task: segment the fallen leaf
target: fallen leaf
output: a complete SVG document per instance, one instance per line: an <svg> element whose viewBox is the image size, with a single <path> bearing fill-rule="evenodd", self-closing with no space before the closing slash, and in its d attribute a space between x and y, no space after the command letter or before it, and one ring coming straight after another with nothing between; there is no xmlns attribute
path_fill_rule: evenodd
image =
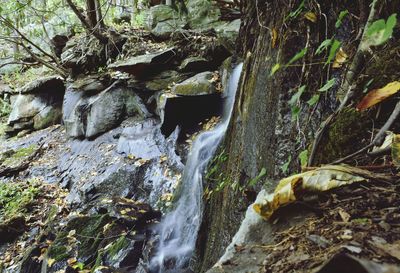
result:
<svg viewBox="0 0 400 273"><path fill-rule="evenodd" d="M315 13L311 12L306 12L308 13L305 13L304 17L308 20L314 23L318 22L317 21L317 15Z"/></svg>
<svg viewBox="0 0 400 273"><path fill-rule="evenodd" d="M349 214L341 208L340 208L338 212L340 216L343 221L343 222L348 223L351 217L350 214Z"/></svg>
<svg viewBox="0 0 400 273"><path fill-rule="evenodd" d="M47 263L50 268L53 264L54 264L56 260L52 258L48 258L50 259L47 259Z"/></svg>
<svg viewBox="0 0 400 273"><path fill-rule="evenodd" d="M387 244L379 243L373 243L373 245L393 257L399 260L400 260L400 241L398 241L392 244L386 243Z"/></svg>
<svg viewBox="0 0 400 273"><path fill-rule="evenodd" d="M388 177L383 176L353 167L341 165L328 165L311 171L297 174L281 180L275 190L274 193L270 194L263 200L254 204L253 209L260 215L266 219L270 218L276 210L283 206L294 202L299 199L307 193L315 193L327 191L336 188L356 183L366 182L372 179L379 179L388 180Z"/></svg>
<svg viewBox="0 0 400 273"><path fill-rule="evenodd" d="M365 110L381 102L396 93L400 90L400 83L399 81L395 81L386 85L385 87L378 89L373 90L368 93L357 106L356 109L360 111Z"/></svg>
<svg viewBox="0 0 400 273"><path fill-rule="evenodd" d="M274 48L276 47L277 37L278 39L278 34L275 28L273 28L271 32L271 47Z"/></svg>
<svg viewBox="0 0 400 273"><path fill-rule="evenodd" d="M398 134L394 134L396 135L393 135L391 151L393 164L397 166L400 166L400 135Z"/></svg>
<svg viewBox="0 0 400 273"><path fill-rule="evenodd" d="M343 64L347 62L348 58L348 56L344 50L342 49L344 48L341 48L337 51L335 59L332 65L333 68L341 68Z"/></svg>

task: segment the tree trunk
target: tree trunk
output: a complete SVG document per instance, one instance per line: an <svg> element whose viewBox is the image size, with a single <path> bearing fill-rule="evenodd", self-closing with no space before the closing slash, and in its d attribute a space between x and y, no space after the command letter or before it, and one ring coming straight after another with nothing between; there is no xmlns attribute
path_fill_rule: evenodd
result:
<svg viewBox="0 0 400 273"><path fill-rule="evenodd" d="M353 57L360 41L357 34L367 21L370 7L359 1L332 1L328 0L318 1L318 5L313 5L306 1L305 8L300 8L301 1L284 0L280 1L253 0L241 2L244 15L237 45L238 58L243 60L244 64L230 127L227 133L227 137L220 150L225 152L230 158L219 168L219 172L232 184L239 185L246 190L234 190L228 185L222 191L215 193L206 201L202 227L199 234L196 272L204 272L212 266L223 253L243 219L245 210L254 200L255 195L263 185L272 190L278 180L288 174L300 171L298 155L301 151L307 150L322 122L337 109L340 103L336 97L340 84L336 85L320 97L318 104L310 106L307 102L328 80L335 78L337 83L341 83L346 74L346 66L333 70L331 66L324 64L329 52L316 56L315 51L323 41L333 37L341 41L343 50ZM287 103L302 85L306 85L306 91L296 105L299 111L299 116L293 120L292 111L294 106ZM397 11L395 7L400 1L393 3L384 2L379 9L381 19ZM263 167L267 170L267 177L261 180L255 188L246 186L248 182L259 174ZM335 27L338 16L342 10L348 10L351 15L344 18L340 28ZM307 51L304 57L289 65L289 61L306 47ZM306 12L316 17L306 19ZM206 187L213 187L212 181L208 181ZM274 73L272 68L281 67ZM321 157L315 164L321 163Z"/></svg>
<svg viewBox="0 0 400 273"><path fill-rule="evenodd" d="M97 19L96 4L96 0L86 0L86 12L89 24L92 29L97 27Z"/></svg>

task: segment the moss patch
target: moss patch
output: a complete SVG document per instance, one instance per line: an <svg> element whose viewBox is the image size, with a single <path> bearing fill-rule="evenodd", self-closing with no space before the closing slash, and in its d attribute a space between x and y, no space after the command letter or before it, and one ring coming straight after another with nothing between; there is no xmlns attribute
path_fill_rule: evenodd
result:
<svg viewBox="0 0 400 273"><path fill-rule="evenodd" d="M37 144L33 144L27 147L24 147L14 151L9 151L0 156L0 161L1 165L8 167L12 167L16 166L20 164L25 160L27 159L35 153L37 152L38 148Z"/></svg>
<svg viewBox="0 0 400 273"><path fill-rule="evenodd" d="M351 108L347 108L338 115L330 127L327 134L323 138L319 146L319 148L316 154L316 163L319 164L329 163L348 155L360 149L366 145L365 141L369 136L368 132L371 127L371 122L366 113L361 113Z"/></svg>
<svg viewBox="0 0 400 273"><path fill-rule="evenodd" d="M29 181L25 183L0 183L0 219L7 219L15 216L22 213L25 213L32 202L39 192L39 184L34 181Z"/></svg>

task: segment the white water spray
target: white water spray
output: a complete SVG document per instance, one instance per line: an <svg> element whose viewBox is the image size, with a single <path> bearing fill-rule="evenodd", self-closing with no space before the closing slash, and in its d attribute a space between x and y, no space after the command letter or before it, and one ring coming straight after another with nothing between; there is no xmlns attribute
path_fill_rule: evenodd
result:
<svg viewBox="0 0 400 273"><path fill-rule="evenodd" d="M202 218L203 204L202 205L203 185L203 174L207 166L225 133L228 127L232 112L241 71L243 64L239 64L233 71L230 77L228 85L225 90L226 96L222 120L213 130L201 133L194 142L185 167L182 180L182 188L180 194L180 198L177 203L175 210L166 215L159 226L160 240L158 250L155 256L151 261L150 266L152 272L157 272L161 273L168 272L182 272L187 269L189 259L191 258L195 245ZM172 264L166 265L171 260Z"/></svg>

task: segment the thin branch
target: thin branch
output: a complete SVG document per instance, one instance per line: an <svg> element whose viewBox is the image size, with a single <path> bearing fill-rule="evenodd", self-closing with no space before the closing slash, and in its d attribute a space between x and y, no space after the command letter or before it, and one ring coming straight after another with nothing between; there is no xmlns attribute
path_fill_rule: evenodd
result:
<svg viewBox="0 0 400 273"><path fill-rule="evenodd" d="M99 28L92 28L88 22L85 17L79 10L76 5L71 1L73 0L66 0L66 1L72 10L76 15L88 32L92 33L100 42L104 44L108 43L108 38L97 29Z"/></svg>
<svg viewBox="0 0 400 273"><path fill-rule="evenodd" d="M2 20L7 26L15 31L23 40L27 42L34 47L40 52L46 56L50 58L55 62L57 62L57 60L53 56L42 49L27 37L22 33L7 19L0 15L0 20Z"/></svg>

